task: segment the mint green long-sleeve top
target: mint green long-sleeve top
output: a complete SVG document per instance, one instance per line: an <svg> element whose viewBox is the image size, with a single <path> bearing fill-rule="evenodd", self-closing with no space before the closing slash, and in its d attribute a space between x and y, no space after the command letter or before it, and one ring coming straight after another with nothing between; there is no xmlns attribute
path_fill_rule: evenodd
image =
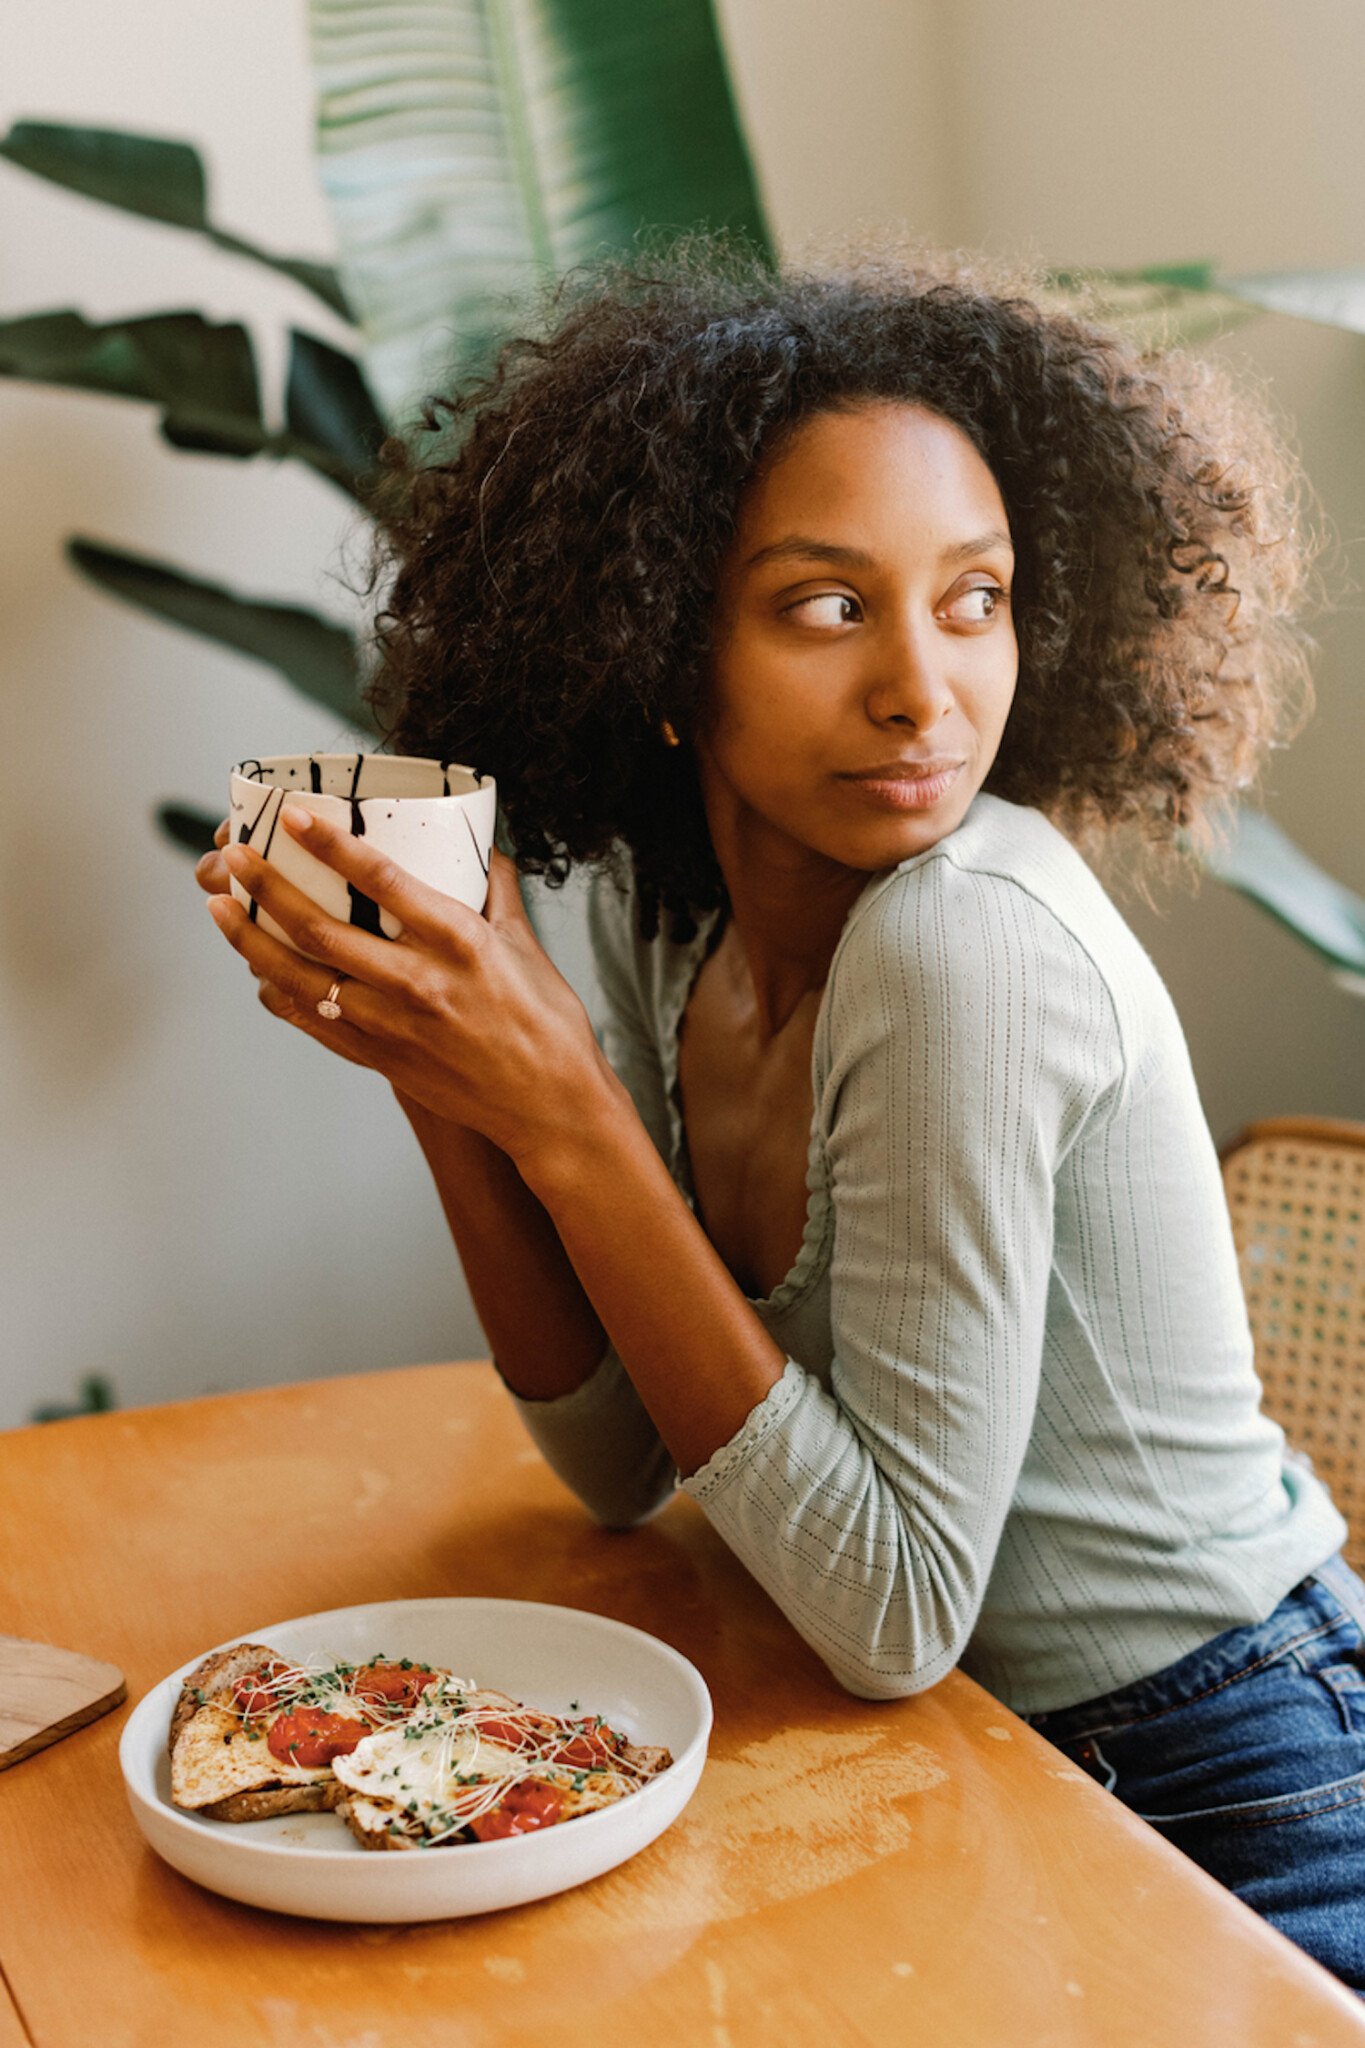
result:
<svg viewBox="0 0 1365 2048"><path fill-rule="evenodd" d="M682 1485L845 1688L874 1699L924 1690L957 1664L1019 1713L1082 1702L1158 1670L1227 1628L1263 1618L1290 1587L1339 1548L1347 1529L1330 1496L1264 1413L1216 1156L1173 1005L1151 962L1076 849L1039 813L980 794L959 828L928 851L871 878L846 918L821 999L813 1043L807 1227L795 1267L753 1310L789 1359L782 1377L702 1469L682 1482L614 1350L573 1394L518 1406L543 1453L599 1519L616 1526L643 1520ZM633 896L597 877L588 916L604 1003L602 1044L685 1199L694 1201L676 1083L678 1026L715 921L686 944L639 938Z"/></svg>

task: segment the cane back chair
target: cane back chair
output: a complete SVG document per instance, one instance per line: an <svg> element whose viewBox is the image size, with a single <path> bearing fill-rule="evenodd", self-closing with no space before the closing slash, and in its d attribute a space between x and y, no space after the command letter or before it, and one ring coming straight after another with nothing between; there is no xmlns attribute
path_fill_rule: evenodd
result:
<svg viewBox="0 0 1365 2048"><path fill-rule="evenodd" d="M1266 1410L1281 1425L1293 1450L1306 1454L1336 1501L1352 1532L1344 1553L1357 1571L1365 1572L1365 1197L1365 1125L1337 1119L1285 1118L1255 1122L1230 1142L1220 1156Z"/></svg>

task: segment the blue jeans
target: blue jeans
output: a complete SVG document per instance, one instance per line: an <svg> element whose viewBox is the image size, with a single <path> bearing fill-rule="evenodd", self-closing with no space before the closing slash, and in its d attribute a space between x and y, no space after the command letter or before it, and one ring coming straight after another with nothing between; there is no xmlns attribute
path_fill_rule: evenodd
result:
<svg viewBox="0 0 1365 2048"><path fill-rule="evenodd" d="M1339 1555L1296 1584L1264 1622L1230 1629L1156 1674L1078 1706L1027 1716L1032 1726L1154 1828L1357 1993L1365 1997L1365 1585Z"/></svg>

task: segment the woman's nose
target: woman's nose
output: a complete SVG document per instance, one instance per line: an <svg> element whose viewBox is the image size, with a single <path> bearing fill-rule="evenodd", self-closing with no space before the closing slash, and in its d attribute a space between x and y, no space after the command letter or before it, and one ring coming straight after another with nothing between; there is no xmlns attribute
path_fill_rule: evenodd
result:
<svg viewBox="0 0 1365 2048"><path fill-rule="evenodd" d="M868 714L877 722L902 721L923 732L936 724L953 705L954 695L942 647L925 644L912 628L904 628L874 650L874 664L867 689Z"/></svg>

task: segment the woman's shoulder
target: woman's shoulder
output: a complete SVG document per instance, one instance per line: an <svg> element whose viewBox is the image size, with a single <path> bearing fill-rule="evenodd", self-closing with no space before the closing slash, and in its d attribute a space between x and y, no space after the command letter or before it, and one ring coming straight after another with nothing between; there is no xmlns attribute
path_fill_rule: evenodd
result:
<svg viewBox="0 0 1365 2048"><path fill-rule="evenodd" d="M931 911L947 921L947 929L963 941L982 941L1001 919L1030 928L1039 942L1079 946L1104 978L1152 966L1134 934L1077 848L1039 811L984 793L978 795L961 825L928 850L874 876L852 907L839 947L858 951L874 938L898 927L909 931Z"/></svg>
<svg viewBox="0 0 1365 2048"><path fill-rule="evenodd" d="M635 892L628 876L600 866L589 871L584 892L586 930L596 981L609 1000L617 1003L628 990L637 1000L649 978L647 950L639 937Z"/></svg>
<svg viewBox="0 0 1365 2048"><path fill-rule="evenodd" d="M619 955L628 945L636 929L635 891L628 873L595 865L587 872L584 889L587 930L595 953L606 951Z"/></svg>
<svg viewBox="0 0 1365 2048"><path fill-rule="evenodd" d="M627 862L616 868L594 867L587 876L585 890L587 936L597 979L609 1003L628 1002L665 1032L683 1000L713 920L704 918L694 938L684 943L674 940L663 931L650 941L641 936L637 893Z"/></svg>
<svg viewBox="0 0 1365 2048"><path fill-rule="evenodd" d="M1022 892L1034 898L1064 925L1103 915L1123 922L1099 881L1078 850L1042 812L983 792L977 795L961 825L928 849L873 877L850 912L850 929L884 898L926 897L935 893L952 893L957 878L978 877L990 893ZM974 892L958 886L964 901Z"/></svg>
<svg viewBox="0 0 1365 2048"><path fill-rule="evenodd" d="M852 907L831 969L855 1004L894 976L919 1008L987 1009L1002 1021L1022 1003L1041 1008L1060 1024L1064 1010L1086 1019L1104 1014L1121 1041L1131 1048L1178 1027L1170 1000L1149 957L1078 850L1041 812L981 793L960 826L933 847L873 877Z"/></svg>

